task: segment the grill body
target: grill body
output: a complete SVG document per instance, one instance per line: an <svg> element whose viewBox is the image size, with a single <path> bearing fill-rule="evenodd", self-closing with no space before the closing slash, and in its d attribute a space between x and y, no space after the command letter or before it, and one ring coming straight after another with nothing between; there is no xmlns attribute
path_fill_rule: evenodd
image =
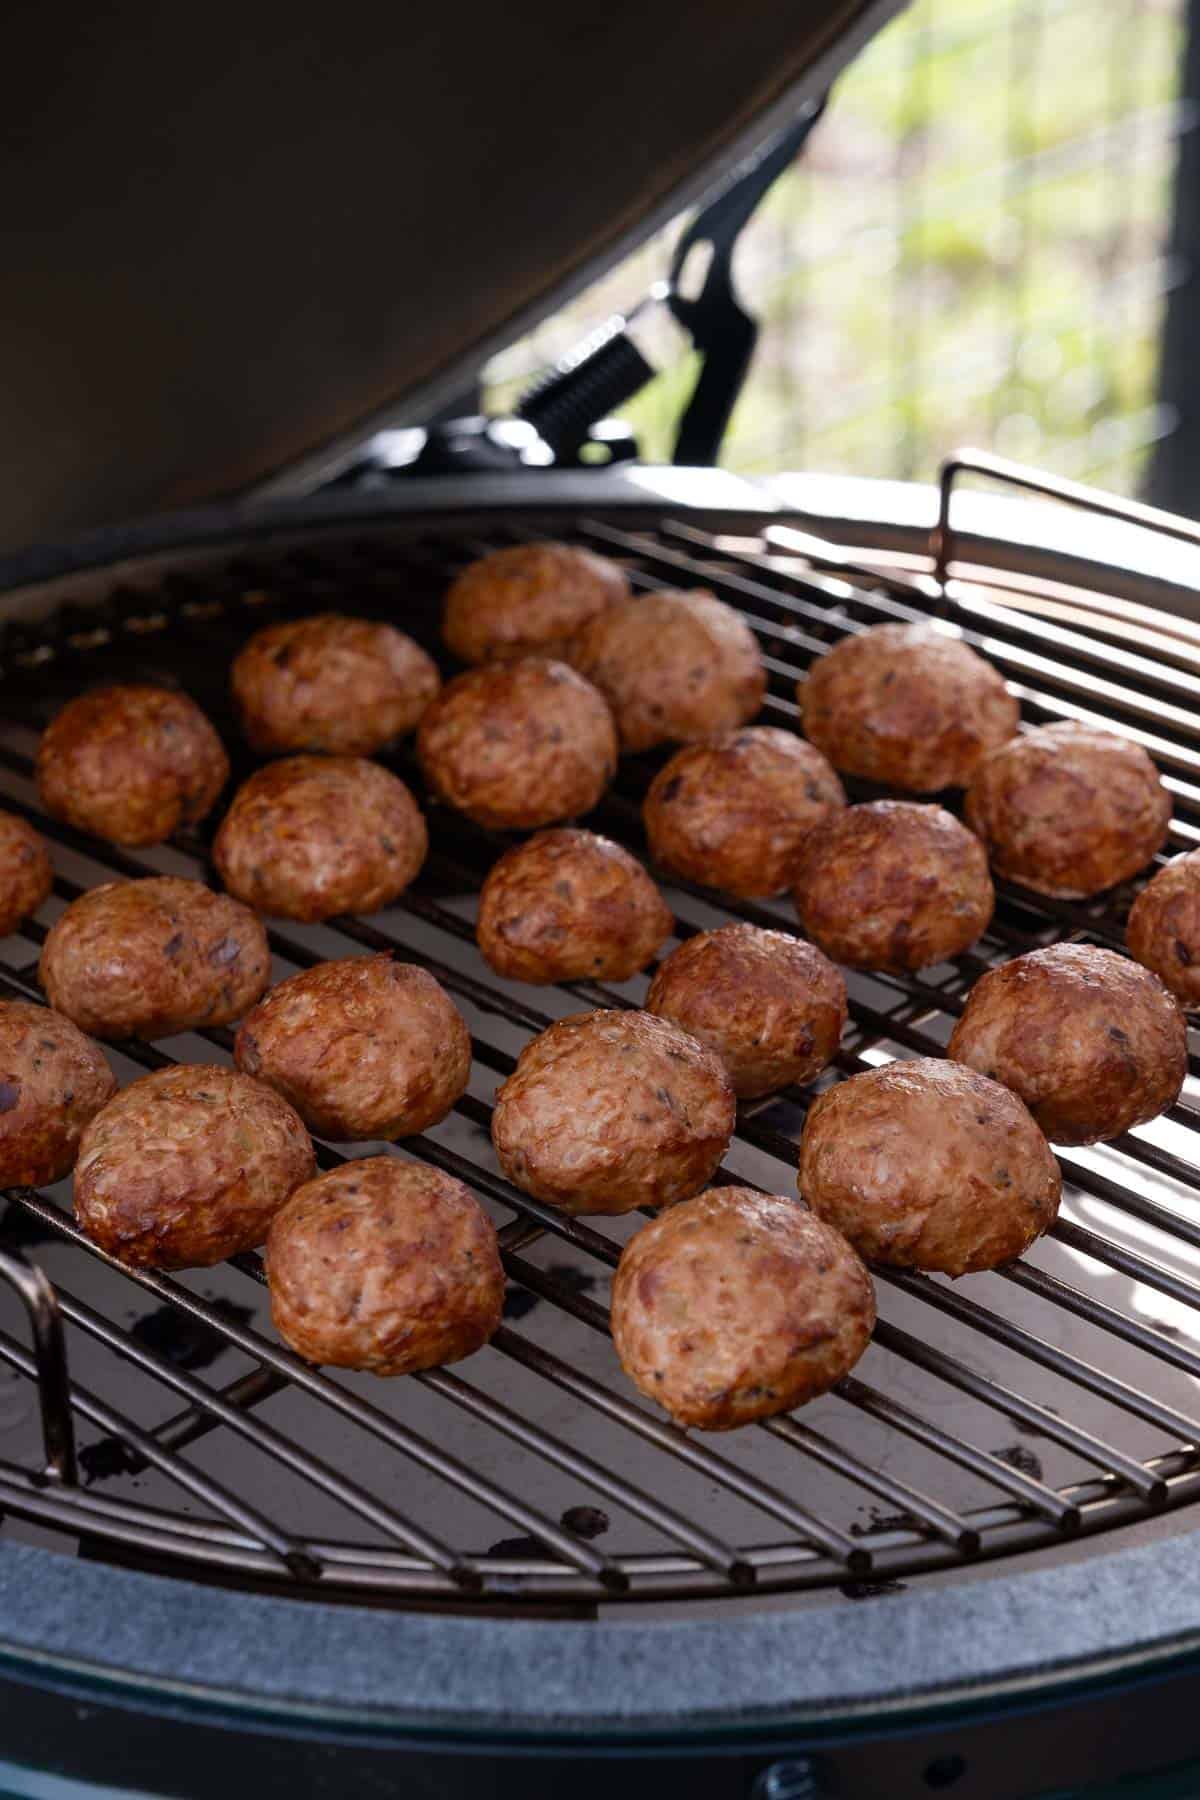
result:
<svg viewBox="0 0 1200 1800"><path fill-rule="evenodd" d="M389 945L438 973L469 1017L477 1079L450 1122L403 1150L461 1173L486 1200L501 1229L511 1279L509 1317L497 1346L461 1368L395 1384L332 1380L294 1365L264 1331L257 1261L173 1281L117 1272L75 1238L62 1195L12 1195L4 1225L7 1248L35 1258L54 1282L66 1324L83 1483L46 1482L27 1333L14 1299L0 1334L0 1499L26 1540L0 1552L0 1633L11 1665L39 1683L39 1719L87 1691L125 1721L126 1785L199 1793L232 1723L278 1748L279 1768L320 1734L361 1756L364 1782L402 1746L453 1738L465 1793L478 1751L505 1743L537 1786L549 1754L700 1754L713 1792L740 1792L773 1758L801 1747L835 1764L842 1792L876 1792L880 1735L903 1726L912 1754L887 1764L894 1793L922 1792L929 1767L963 1757L958 1793L1029 1792L1149 1760L1133 1722L1155 1714L1155 1763L1192 1751L1189 1722L1167 1683L1189 1680L1197 1611L1190 1600L1198 1483L1195 1083L1169 1119L1099 1151L1062 1158L1071 1197L1056 1235L1018 1269L953 1285L896 1275L880 1282L882 1327L863 1367L834 1395L795 1418L724 1441L682 1437L631 1398L604 1338L603 1295L624 1227L553 1218L504 1185L489 1157L490 1088L547 1017L597 1004L637 1004L644 983L530 991L498 984L473 952L472 896L501 845L446 815L434 816L434 857L412 894L380 919L291 928L275 937L279 973L323 956ZM181 680L237 743L226 714L224 674L238 644L270 618L331 606L392 618L435 646L437 603L454 566L486 545L552 530L622 557L637 585L704 583L747 612L772 673L764 722L794 723L793 681L828 643L881 618L934 615L984 649L1020 691L1025 717L1099 716L1147 743L1175 792L1177 849L1200 841L1200 642L1178 616L1143 617L1119 592L1170 601L1185 590L1150 567L1092 570L1099 593L1080 589L1087 527L1072 558L1040 556L1017 577L1020 539L985 547L976 534L958 546L993 572L961 568L946 593L889 547L885 572L862 520L853 554L818 544L764 492L715 477L662 499L643 480L441 489L436 507L338 500L159 523L0 567L0 800L41 822L29 753L53 706L85 684L130 675ZM1118 944L1129 893L1099 903L1050 903L1008 890L980 953L915 978L851 977L852 1028L832 1078L943 1044L984 962L1067 936ZM117 875L203 869L199 838L130 857L52 827L59 876L54 902L22 937L0 946L0 993L30 995L44 922L80 888ZM804 1096L744 1107L729 1167L786 1193L792 1188ZM1032 1745L1048 1699L1111 1719L1105 1695L1123 1690L1121 1730L1095 1752L1083 1723L1058 1750L1037 1751L1038 1783L1001 1772L986 1734ZM154 1771L152 1737L129 1719L169 1710L197 1736L191 1786ZM632 758L593 821L637 847L639 798L656 762ZM222 1061L223 1036L119 1049L123 1079L168 1056ZM731 910L701 890L670 889L683 930ZM791 924L786 906L736 909L771 924Z"/></svg>

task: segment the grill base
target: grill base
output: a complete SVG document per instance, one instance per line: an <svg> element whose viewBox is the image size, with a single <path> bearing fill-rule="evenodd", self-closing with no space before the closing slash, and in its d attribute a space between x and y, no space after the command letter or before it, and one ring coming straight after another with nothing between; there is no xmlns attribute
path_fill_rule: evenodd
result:
<svg viewBox="0 0 1200 1800"><path fill-rule="evenodd" d="M649 1797L674 1780L708 1800L762 1793L769 1770L807 1768L822 1791L857 1800L915 1800L944 1785L967 1800L1012 1800L1122 1781L1121 1800L1193 1794L1200 1746L1195 1707L1200 1660L1189 1594L1200 1541L1194 1534L1159 1552L1124 1552L1091 1565L973 1584L965 1594L921 1595L854 1609L825 1602L814 1612L704 1626L527 1624L312 1608L73 1565L42 1552L0 1548L0 1597L9 1669L0 1678L5 1755L55 1773L200 1800L229 1788L265 1794L393 1793L398 1780L417 1793L554 1796L567 1778L576 1792L601 1800L618 1772L624 1791ZM1142 1787L1127 1777L1188 1762L1192 1772L1177 1785ZM1126 1634L1133 1594L1141 1623L1137 1649L1118 1654L1109 1647Z"/></svg>

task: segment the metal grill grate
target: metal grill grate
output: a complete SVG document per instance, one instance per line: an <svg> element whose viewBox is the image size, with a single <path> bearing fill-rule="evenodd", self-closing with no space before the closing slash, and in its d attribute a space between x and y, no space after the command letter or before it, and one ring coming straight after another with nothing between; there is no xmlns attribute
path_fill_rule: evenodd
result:
<svg viewBox="0 0 1200 1800"><path fill-rule="evenodd" d="M277 976L327 957L386 947L433 970L466 1012L476 1046L472 1088L446 1123L399 1148L466 1179L496 1217L510 1283L506 1322L491 1346L464 1365L391 1383L310 1368L277 1345L264 1312L259 1258L181 1278L119 1268L75 1231L66 1193L13 1193L0 1235L7 1278L21 1280L52 1366L54 1309L20 1262L28 1250L53 1281L71 1367L70 1418L54 1410L55 1368L43 1384L48 1429L44 1448L33 1409L36 1374L18 1294L0 1296L0 1509L74 1537L88 1554L148 1558L309 1591L557 1603L846 1584L1049 1545L1185 1504L1200 1494L1200 1243L1195 1042L1185 1096L1166 1118L1114 1144L1060 1157L1069 1189L1059 1227L1018 1267L957 1282L883 1272L877 1338L854 1376L802 1413L719 1439L685 1435L646 1406L622 1376L606 1337L606 1281L636 1220L571 1220L514 1191L497 1173L487 1135L491 1090L529 1034L580 1005L637 1005L647 982L526 990L497 981L474 951L473 898L501 840L435 809L430 860L415 888L386 915L272 932ZM56 842L56 895L20 935L0 943L0 995L38 999L35 954L53 914L85 887L117 875L206 872L200 836L142 853L115 852L44 817L30 777L37 730L61 699L88 683L134 674L181 679L236 745L223 685L233 651L268 618L329 606L394 617L434 648L438 602L450 572L481 549L537 528L508 514L444 534L405 518L127 567L106 593L93 577L40 624L9 623L1 639L0 804L24 813ZM570 535L624 559L637 586L706 584L747 613L771 670L764 720L795 724L794 679L831 640L880 620L937 611L1006 672L1030 721L1082 715L1116 723L1155 753L1175 796L1178 844L1200 843L1200 634L1173 620L1170 661L1131 651L1114 616L1097 609L1089 629L1037 613L1005 587L854 570L783 528L752 541L665 518L648 527L580 521ZM851 1027L828 1082L895 1055L939 1053L970 985L989 963L1060 938L1120 945L1128 891L1091 903L1049 902L1006 886L990 934L975 952L916 976L850 975ZM742 1107L726 1176L791 1192L806 1095L793 1092ZM642 850L638 804L658 759L629 758L591 822ZM730 915L791 927L786 903L729 907L702 889L668 886L681 937ZM209 1030L159 1046L119 1045L115 1060L124 1078L171 1059L226 1060L231 1034ZM415 782L410 753L390 762Z"/></svg>

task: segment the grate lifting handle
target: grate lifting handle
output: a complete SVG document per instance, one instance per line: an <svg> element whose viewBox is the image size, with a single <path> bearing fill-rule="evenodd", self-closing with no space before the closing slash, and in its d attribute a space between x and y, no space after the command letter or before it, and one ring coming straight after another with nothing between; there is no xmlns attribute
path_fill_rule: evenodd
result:
<svg viewBox="0 0 1200 1800"><path fill-rule="evenodd" d="M31 1328L45 1455L44 1478L62 1486L74 1486L78 1480L74 1428L70 1403L66 1348L58 1299L52 1283L40 1267L15 1250L0 1250L0 1276L16 1291L25 1306Z"/></svg>
<svg viewBox="0 0 1200 1800"><path fill-rule="evenodd" d="M1200 546L1200 523L1137 501L1125 499L980 451L964 449L945 461L940 468L938 519L930 534L929 549L939 587L945 590L950 563L954 560L954 540L951 517L954 490L963 476L979 476L1121 522L1128 523L1194 546Z"/></svg>

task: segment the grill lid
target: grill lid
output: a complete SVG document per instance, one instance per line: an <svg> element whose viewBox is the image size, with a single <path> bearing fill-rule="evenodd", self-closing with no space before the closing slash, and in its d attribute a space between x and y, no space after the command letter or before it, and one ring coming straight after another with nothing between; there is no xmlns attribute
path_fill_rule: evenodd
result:
<svg viewBox="0 0 1200 1800"><path fill-rule="evenodd" d="M9 86L0 174L4 316L0 328L0 431L16 465L0 487L0 546L11 546L140 511L240 490L402 402L414 415L452 398L484 358L696 196L831 77L902 0L746 0L735 15L719 0L616 0L585 10L539 0L508 7L356 7L352 28L339 10L300 0L247 8L219 0L197 13L123 0L68 34L52 9L20 3L5 19Z"/></svg>

